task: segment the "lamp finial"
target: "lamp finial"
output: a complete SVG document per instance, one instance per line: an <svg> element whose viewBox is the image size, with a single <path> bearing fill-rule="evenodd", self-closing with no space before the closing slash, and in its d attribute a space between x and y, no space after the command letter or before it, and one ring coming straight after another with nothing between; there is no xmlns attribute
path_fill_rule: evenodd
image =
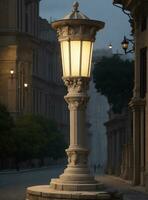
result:
<svg viewBox="0 0 148 200"><path fill-rule="evenodd" d="M79 4L76 0L73 4L73 11L77 12L78 10Z"/></svg>

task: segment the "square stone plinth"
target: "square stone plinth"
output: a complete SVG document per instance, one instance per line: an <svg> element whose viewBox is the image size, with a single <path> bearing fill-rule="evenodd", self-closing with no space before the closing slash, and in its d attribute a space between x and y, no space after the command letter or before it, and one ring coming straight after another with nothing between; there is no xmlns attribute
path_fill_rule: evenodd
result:
<svg viewBox="0 0 148 200"><path fill-rule="evenodd" d="M105 191L96 191L92 192L82 191L59 191L51 189L48 185L44 185L42 186L35 186L27 188L27 195L26 200L61 200L59 199L66 200L122 200L122 197L120 196L111 194Z"/></svg>

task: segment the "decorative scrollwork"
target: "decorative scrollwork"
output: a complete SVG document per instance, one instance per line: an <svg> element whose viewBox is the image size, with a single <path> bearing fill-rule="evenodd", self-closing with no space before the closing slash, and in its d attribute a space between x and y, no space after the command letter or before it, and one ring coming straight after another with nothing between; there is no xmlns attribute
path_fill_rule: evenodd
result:
<svg viewBox="0 0 148 200"><path fill-rule="evenodd" d="M73 24L75 25L64 26L57 29L57 32L59 41L72 39L77 39L75 38L83 39L81 38L88 40L93 41L95 40L96 30L96 29L97 28L84 25L78 25L80 26Z"/></svg>

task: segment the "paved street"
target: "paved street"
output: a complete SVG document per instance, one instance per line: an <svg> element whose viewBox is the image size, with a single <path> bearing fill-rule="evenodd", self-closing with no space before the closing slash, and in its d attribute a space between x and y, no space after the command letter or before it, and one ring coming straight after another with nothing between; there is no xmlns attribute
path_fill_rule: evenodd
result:
<svg viewBox="0 0 148 200"><path fill-rule="evenodd" d="M27 186L40 185L44 184L42 185L48 184L50 180L52 177L56 177L63 171L63 167L54 167L52 166L51 168L34 171L26 172L21 173L21 172L14 174L3 174L5 175L0 174L0 200L24 200L25 198L25 194Z"/></svg>
<svg viewBox="0 0 148 200"><path fill-rule="evenodd" d="M42 169L34 171L22 172L10 174L0 174L0 200L24 200L25 196L26 188L29 186L37 185L48 184L51 178L53 177L57 177L63 171L63 167L51 166L53 167L51 167L47 169ZM127 182L122 181L121 179L110 176L106 176L100 175L102 176L96 176L97 179L105 185L107 186L108 190L117 190L124 193L124 200L148 200L148 194L144 193L144 192L143 188L139 187L133 187Z"/></svg>

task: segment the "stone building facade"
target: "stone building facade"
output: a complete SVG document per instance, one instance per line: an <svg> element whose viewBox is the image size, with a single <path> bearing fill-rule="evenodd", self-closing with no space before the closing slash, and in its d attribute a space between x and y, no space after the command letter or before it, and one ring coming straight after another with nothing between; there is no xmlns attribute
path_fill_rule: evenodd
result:
<svg viewBox="0 0 148 200"><path fill-rule="evenodd" d="M133 97L129 105L132 111L133 119L133 137L132 141L133 145L133 166L132 183L136 185L145 185L148 191L148 122L148 108L147 104L148 100L148 77L147 73L148 61L148 0L114 0L114 3L120 5L123 10L130 12L130 20L132 28L132 32L134 36L135 46L135 76Z"/></svg>
<svg viewBox="0 0 148 200"><path fill-rule="evenodd" d="M11 114L15 117L27 113L41 114L48 117L56 120L60 129L62 129L67 133L68 115L67 107L63 97L65 93L65 89L61 79L62 74L61 71L61 61L59 48L55 33L51 28L50 24L45 20L41 19L39 16L39 0L1 0L0 3L0 71L0 102L6 105Z"/></svg>

